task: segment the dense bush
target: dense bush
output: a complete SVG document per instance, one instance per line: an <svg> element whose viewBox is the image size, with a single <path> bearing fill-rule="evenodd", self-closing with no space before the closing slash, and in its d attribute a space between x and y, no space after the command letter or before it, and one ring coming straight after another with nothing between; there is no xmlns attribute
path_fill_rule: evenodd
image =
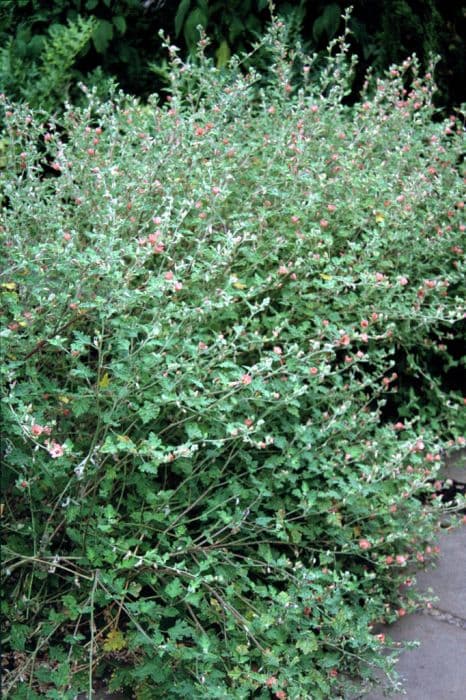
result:
<svg viewBox="0 0 466 700"><path fill-rule="evenodd" d="M227 71L217 71L204 56L184 65L172 46L172 100L161 108L155 96L145 106L120 93L103 103L90 93L85 109L69 108L56 122L23 106L4 104L7 133L6 169L2 170L2 319L4 551L5 689L11 698L71 698L114 669L112 685L133 688L138 698L337 698L379 666L391 673L392 659L379 653L384 640L372 633L375 620L394 620L417 604L407 573L429 556L440 507L428 480L435 477L445 440L461 442L463 399L428 365L434 356L451 363L446 335L457 338L463 317L464 284L461 126L457 120L432 124L432 75L419 76L414 58L392 68L386 78L369 85L353 109L342 105L352 69L344 40L332 46L322 77L296 92L289 82L292 65L308 77L311 60L284 49L278 22L263 41L273 65L267 76L241 75L235 58Z"/></svg>

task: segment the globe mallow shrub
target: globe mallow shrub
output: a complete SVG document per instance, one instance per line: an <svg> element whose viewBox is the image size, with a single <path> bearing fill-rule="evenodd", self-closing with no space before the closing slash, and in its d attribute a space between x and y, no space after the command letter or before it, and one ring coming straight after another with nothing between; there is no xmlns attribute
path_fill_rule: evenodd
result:
<svg viewBox="0 0 466 700"><path fill-rule="evenodd" d="M1 177L3 449L4 688L11 698L73 698L79 690L90 696L100 676L142 698L338 698L367 682L379 666L393 679L393 656L380 654L386 641L373 625L404 615L422 602L412 585L414 568L430 558L441 507L432 486L445 444L464 444L464 397L443 385L442 373L431 371L428 360L436 356L448 367L448 337L457 338L464 318L464 218L460 117L433 122L433 76L419 74L415 57L365 85L360 102L350 107L344 100L351 67L344 38L329 51L328 68L312 79L311 60L282 48L279 22L264 40L274 61L267 76L241 72L236 58L225 72L216 70L200 53L196 63L182 64L172 47L172 98L161 107L155 95L146 105L120 93L104 104L89 92L87 106L53 118L4 101L7 149ZM292 77L302 70L304 88Z"/></svg>

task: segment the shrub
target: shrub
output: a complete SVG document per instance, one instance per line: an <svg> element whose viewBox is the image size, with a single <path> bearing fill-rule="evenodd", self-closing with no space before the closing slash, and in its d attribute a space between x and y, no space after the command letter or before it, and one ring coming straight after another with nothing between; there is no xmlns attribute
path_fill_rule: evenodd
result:
<svg viewBox="0 0 466 700"><path fill-rule="evenodd" d="M112 672L112 687L133 687L137 697L268 698L337 698L379 666L392 675L393 657L380 654L382 640L372 633L375 620L392 621L418 604L406 572L428 557L440 507L428 480L435 476L445 440L461 442L463 400L427 362L438 356L451 363L446 335L457 336L463 320L464 275L460 120L432 124L432 76L419 76L415 57L390 70L386 78L366 85L360 103L351 108L342 105L351 68L344 39L332 45L322 77L296 92L288 77L299 66L306 77L312 60L282 47L280 22L263 39L273 62L268 76L240 75L238 58L220 73L202 56L184 65L172 46L172 99L161 108L155 95L146 106L120 93L102 103L90 91L86 108L69 108L57 121L23 106L6 104L7 147L2 175L4 272L1 279L4 400L4 613L8 615L5 688L12 698L69 698L91 689L95 678Z"/></svg>

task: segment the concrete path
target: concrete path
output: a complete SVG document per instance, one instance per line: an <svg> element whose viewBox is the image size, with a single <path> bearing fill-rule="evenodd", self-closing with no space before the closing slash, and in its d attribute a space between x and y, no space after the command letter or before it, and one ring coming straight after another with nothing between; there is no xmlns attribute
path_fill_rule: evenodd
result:
<svg viewBox="0 0 466 700"><path fill-rule="evenodd" d="M395 642L419 641L419 647L402 652L396 668L401 677L404 691L391 695L394 700L466 700L466 525L453 530L445 529L438 537L440 552L437 566L418 573L416 577L418 589L423 592L432 591L434 599L431 609L410 615L381 630ZM466 451L448 460L443 477L466 483ZM387 697L383 688L360 696L361 700L381 700Z"/></svg>

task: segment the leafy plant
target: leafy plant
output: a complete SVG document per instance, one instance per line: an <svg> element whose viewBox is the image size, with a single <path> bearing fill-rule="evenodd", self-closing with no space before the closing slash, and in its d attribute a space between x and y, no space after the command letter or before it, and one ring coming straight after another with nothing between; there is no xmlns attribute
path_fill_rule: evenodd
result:
<svg viewBox="0 0 466 700"><path fill-rule="evenodd" d="M394 678L393 657L380 654L384 640L372 632L375 620L392 621L423 602L411 586L415 568L431 556L441 508L435 478L444 444L464 445L464 399L454 387L446 387L433 359L459 364L449 347L464 325L463 181L460 118L434 123L432 71L423 76L414 57L391 69L384 79L369 80L356 106L344 105L354 67L346 36L331 43L323 72L313 73L313 58L283 43L287 28L276 20L261 44L271 59L268 75L240 71L240 58L219 70L206 55L203 37L196 60L184 62L169 44L171 95L163 106L155 95L145 104L115 90L106 102L89 89L85 107L69 107L55 119L22 105L5 103L6 145L2 172L2 344L4 491L3 599L6 691L11 698L69 698L92 689L96 677L112 675L111 687L133 688L136 697L271 698L339 698L368 681L379 666ZM291 81L300 66L303 89Z"/></svg>
<svg viewBox="0 0 466 700"><path fill-rule="evenodd" d="M56 24L50 27L48 37L34 44L34 60L25 60L25 55L20 48L21 44L21 33L14 40L11 36L0 52L0 63L1 89L12 97L27 99L31 107L39 107L43 109L52 110L66 99L68 87L73 74L72 70L78 56L88 44L96 28L96 23L92 17L84 19L78 16L75 21L69 21L67 25ZM25 28L23 40L30 38L30 31Z"/></svg>

